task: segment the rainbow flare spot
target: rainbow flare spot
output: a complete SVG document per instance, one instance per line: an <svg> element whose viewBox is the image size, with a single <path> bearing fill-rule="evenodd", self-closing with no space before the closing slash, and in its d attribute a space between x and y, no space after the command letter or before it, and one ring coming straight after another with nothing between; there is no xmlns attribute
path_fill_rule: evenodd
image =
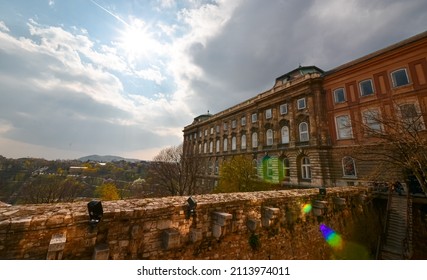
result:
<svg viewBox="0 0 427 280"><path fill-rule="evenodd" d="M305 203L303 207L302 208L302 212L306 214L308 214L312 209L312 205L308 203L306 205Z"/></svg>
<svg viewBox="0 0 427 280"><path fill-rule="evenodd" d="M343 241L340 235L335 232L335 231L323 224L320 225L320 230L327 243L332 247L336 249L341 249L343 245Z"/></svg>

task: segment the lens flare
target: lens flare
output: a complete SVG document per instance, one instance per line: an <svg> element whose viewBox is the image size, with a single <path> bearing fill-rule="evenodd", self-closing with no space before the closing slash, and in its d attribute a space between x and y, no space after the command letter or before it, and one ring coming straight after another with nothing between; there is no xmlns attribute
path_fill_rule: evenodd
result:
<svg viewBox="0 0 427 280"><path fill-rule="evenodd" d="M320 230L327 243L333 248L336 249L341 249L343 245L343 241L340 235L335 232L335 231L323 224L320 225Z"/></svg>
<svg viewBox="0 0 427 280"><path fill-rule="evenodd" d="M304 205L302 208L302 212L305 214L308 214L312 209L312 205L309 203L305 204Z"/></svg>

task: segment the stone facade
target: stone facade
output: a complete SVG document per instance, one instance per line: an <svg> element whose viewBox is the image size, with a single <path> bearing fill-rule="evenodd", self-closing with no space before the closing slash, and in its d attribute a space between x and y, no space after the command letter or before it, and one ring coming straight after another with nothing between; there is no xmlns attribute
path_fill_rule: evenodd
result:
<svg viewBox="0 0 427 280"><path fill-rule="evenodd" d="M194 212L189 212L187 197L169 197L150 199L107 201L102 203L104 213L99 223L90 223L86 202L40 205L4 206L0 207L0 259L188 259L320 259L343 258L373 258L376 246L377 236L381 230L380 221L384 208L382 203L378 204L368 188L360 187L345 188L328 188L324 194L317 189L276 191L264 192L200 195L192 197L198 202ZM337 232L343 240L344 250L336 250L328 244L320 229L322 224ZM355 246L360 249L357 255L345 255Z"/></svg>
<svg viewBox="0 0 427 280"><path fill-rule="evenodd" d="M401 117L397 109L398 105L412 106L423 123L427 110L427 31L413 37L333 69L326 72L314 66L300 67L276 79L272 88L238 104L216 114L207 114L196 117L192 123L184 128L184 156L190 158L203 158L206 162L206 172L200 175L202 185L208 185L208 190L212 190L217 184L221 163L236 155L246 155L252 158L258 169L258 174L261 179L287 187L307 187L364 185L375 180L405 180L401 170L390 171L391 166L380 166L378 160L356 160L353 152L356 147L371 145L376 141L373 137L366 137L361 128L369 110L381 117Z"/></svg>

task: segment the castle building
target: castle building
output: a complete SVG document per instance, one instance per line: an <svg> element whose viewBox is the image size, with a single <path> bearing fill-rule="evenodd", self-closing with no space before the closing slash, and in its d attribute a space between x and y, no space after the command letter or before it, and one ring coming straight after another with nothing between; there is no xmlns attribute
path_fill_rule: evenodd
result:
<svg viewBox="0 0 427 280"><path fill-rule="evenodd" d="M221 163L237 154L250 156L260 178L283 186L304 187L337 186L354 185L372 180L372 172L377 164L375 160L359 161L352 155L352 148L375 143L378 140L367 136L363 128L381 129L381 125L376 117L393 116L402 118L414 115L424 116L427 111L427 31L408 39L333 69L326 72L315 66L301 66L277 78L272 88L238 104L216 114L207 114L196 117L192 123L184 128L184 157L196 157L204 160L206 167L200 177L200 184L212 189L217 185ZM422 117L419 122L425 123Z"/></svg>

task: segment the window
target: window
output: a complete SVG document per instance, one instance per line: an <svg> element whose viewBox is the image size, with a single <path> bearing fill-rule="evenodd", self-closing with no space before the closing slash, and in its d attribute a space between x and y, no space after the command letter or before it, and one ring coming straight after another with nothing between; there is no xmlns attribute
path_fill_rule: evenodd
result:
<svg viewBox="0 0 427 280"><path fill-rule="evenodd" d="M372 80L370 79L362 81L359 83L360 91L361 96L366 96L370 95L374 93L372 82Z"/></svg>
<svg viewBox="0 0 427 280"><path fill-rule="evenodd" d="M209 153L212 153L213 151L213 141L210 141L209 146Z"/></svg>
<svg viewBox="0 0 427 280"><path fill-rule="evenodd" d="M216 133L219 133L220 131L220 126L218 125L216 125Z"/></svg>
<svg viewBox="0 0 427 280"><path fill-rule="evenodd" d="M297 109L300 110L305 109L306 107L306 99L304 98L300 98L302 99L298 99L297 102Z"/></svg>
<svg viewBox="0 0 427 280"><path fill-rule="evenodd" d="M354 159L348 156L347 156L342 159L343 176L346 177L356 177L356 171Z"/></svg>
<svg viewBox="0 0 427 280"><path fill-rule="evenodd" d="M380 132L382 129L380 118L380 114L378 109L369 109L371 110L364 111L362 114L365 126L367 127L369 133L370 132Z"/></svg>
<svg viewBox="0 0 427 280"><path fill-rule="evenodd" d="M281 104L280 107L280 114L283 115L288 113L288 110L286 102L285 104Z"/></svg>
<svg viewBox="0 0 427 280"><path fill-rule="evenodd" d="M216 151L217 153L220 152L220 141L218 138L216 141Z"/></svg>
<svg viewBox="0 0 427 280"><path fill-rule="evenodd" d="M273 162L272 158L268 158L267 160L266 167L266 171L267 179L270 179L270 181L273 177Z"/></svg>
<svg viewBox="0 0 427 280"><path fill-rule="evenodd" d="M199 134L199 138L202 137L202 131L200 129Z"/></svg>
<svg viewBox="0 0 427 280"><path fill-rule="evenodd" d="M201 154L202 152L202 146L203 145L199 144L198 149L198 153Z"/></svg>
<svg viewBox="0 0 427 280"><path fill-rule="evenodd" d="M223 123L223 130L226 131L228 130L228 125L225 121L225 123Z"/></svg>
<svg viewBox="0 0 427 280"><path fill-rule="evenodd" d="M227 152L228 148L228 140L226 137L223 141L223 151L226 152Z"/></svg>
<svg viewBox="0 0 427 280"><path fill-rule="evenodd" d="M392 79L393 87L397 87L402 86L409 84L409 81L406 69L404 68L402 69L400 69L393 72L391 74Z"/></svg>
<svg viewBox="0 0 427 280"><path fill-rule="evenodd" d="M206 128L204 131L204 135L207 136L208 132L208 130Z"/></svg>
<svg viewBox="0 0 427 280"><path fill-rule="evenodd" d="M344 115L336 117L337 139L347 139L352 138L352 128L350 120L350 117L347 115Z"/></svg>
<svg viewBox="0 0 427 280"><path fill-rule="evenodd" d="M303 157L301 160L301 178L304 179L311 179L311 170L310 159L307 157Z"/></svg>
<svg viewBox="0 0 427 280"><path fill-rule="evenodd" d="M266 133L266 138L267 140L266 145L269 146L273 145L273 131L272 129L268 129Z"/></svg>
<svg viewBox="0 0 427 280"><path fill-rule="evenodd" d="M234 135L232 138L232 145L231 149L234 150L236 150L237 145L236 141L236 137Z"/></svg>
<svg viewBox="0 0 427 280"><path fill-rule="evenodd" d="M268 119L272 118L272 109L267 109L265 112L265 118Z"/></svg>
<svg viewBox="0 0 427 280"><path fill-rule="evenodd" d="M210 130L210 131L211 136L214 132L214 127L211 127Z"/></svg>
<svg viewBox="0 0 427 280"><path fill-rule="evenodd" d="M406 129L410 129L414 131L419 131L425 129L422 117L420 112L415 103L408 103L406 104L399 105L399 109L401 116L402 120L404 123L406 127Z"/></svg>
<svg viewBox="0 0 427 280"><path fill-rule="evenodd" d="M246 135L242 135L241 138L241 149L246 149Z"/></svg>
<svg viewBox="0 0 427 280"><path fill-rule="evenodd" d="M301 142L304 142L309 141L309 137L308 124L305 122L301 122L299 125L299 137Z"/></svg>
<svg viewBox="0 0 427 280"><path fill-rule="evenodd" d="M290 163L289 158L285 157L282 161L283 171L283 176L285 179L290 177Z"/></svg>
<svg viewBox="0 0 427 280"><path fill-rule="evenodd" d="M231 124L232 128L236 128L237 124L237 121L236 120L232 120L232 126Z"/></svg>
<svg viewBox="0 0 427 280"><path fill-rule="evenodd" d="M255 123L257 120L257 113L253 113L251 116L252 123Z"/></svg>
<svg viewBox="0 0 427 280"><path fill-rule="evenodd" d="M241 125L244 126L246 125L246 118L244 115L241 119Z"/></svg>
<svg viewBox="0 0 427 280"><path fill-rule="evenodd" d="M204 143L203 153L207 153L207 142Z"/></svg>
<svg viewBox="0 0 427 280"><path fill-rule="evenodd" d="M253 134L252 132L252 147L254 148L258 147L258 135L255 131Z"/></svg>
<svg viewBox="0 0 427 280"><path fill-rule="evenodd" d="M335 103L342 103L346 101L346 97L345 93L344 88L339 88L335 90L334 91L334 97Z"/></svg>
<svg viewBox="0 0 427 280"><path fill-rule="evenodd" d="M281 140L282 144L288 144L289 142L289 128L287 126L283 126L281 129Z"/></svg>
<svg viewBox="0 0 427 280"><path fill-rule="evenodd" d="M218 160L215 161L214 174L218 175L219 173L219 164Z"/></svg>

